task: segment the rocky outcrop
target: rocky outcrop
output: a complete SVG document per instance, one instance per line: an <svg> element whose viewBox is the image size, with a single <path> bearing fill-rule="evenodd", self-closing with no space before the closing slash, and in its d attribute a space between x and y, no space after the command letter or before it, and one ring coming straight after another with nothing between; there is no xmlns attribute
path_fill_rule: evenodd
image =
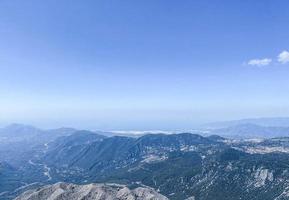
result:
<svg viewBox="0 0 289 200"><path fill-rule="evenodd" d="M121 185L94 184L82 185L78 185L67 183L55 183L57 184L45 186L41 188L34 190L30 190L25 192L16 198L14 200L84 200L82 199L89 200L169 200L165 196L161 195L151 188L145 187L140 187L133 189L129 189L128 187Z"/></svg>

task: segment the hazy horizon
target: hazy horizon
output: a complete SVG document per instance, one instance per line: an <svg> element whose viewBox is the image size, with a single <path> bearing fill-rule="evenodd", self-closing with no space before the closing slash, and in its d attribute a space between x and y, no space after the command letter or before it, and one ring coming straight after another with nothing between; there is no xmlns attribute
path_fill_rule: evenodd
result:
<svg viewBox="0 0 289 200"><path fill-rule="evenodd" d="M79 124L73 124L57 122L52 123L46 122L46 124L37 123L33 122L15 122L17 121L11 122L5 122L7 123L0 122L0 128L3 128L15 125L26 126L31 126L36 128L45 129L71 128L81 130L100 131L117 132L121 133L121 132L125 133L142 132L149 132L153 133L168 132L181 132L186 131L190 132L196 130L200 130L209 128L212 126L217 125L217 127L232 127L236 125L240 125L253 124L266 127L289 127L289 117L282 117L264 117L233 119L220 121L220 120L213 121L209 121L205 123L195 124L189 124L185 126L181 126L179 127L167 125L165 126L162 124L156 124L156 126L146 126L140 127L137 123L137 126L131 125L126 127L119 125L121 124L116 124L116 126L101 126L96 123L93 125L88 125L84 122L80 122ZM87 124L92 124L91 122Z"/></svg>
<svg viewBox="0 0 289 200"><path fill-rule="evenodd" d="M246 118L289 116L289 70L289 28L285 26L289 22L288 1L226 1L222 3L215 1L147 1L143 2L129 1L124 2L96 1L35 1L5 0L0 2L0 124L21 123L44 127L72 126L77 128L112 129L186 129L205 123Z"/></svg>

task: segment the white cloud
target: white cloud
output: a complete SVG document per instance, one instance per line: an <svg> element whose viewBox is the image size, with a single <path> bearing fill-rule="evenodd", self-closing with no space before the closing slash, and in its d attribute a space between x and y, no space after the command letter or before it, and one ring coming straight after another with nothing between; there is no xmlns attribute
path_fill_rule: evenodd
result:
<svg viewBox="0 0 289 200"><path fill-rule="evenodd" d="M262 59L253 59L248 62L248 65L255 66L264 66L269 65L272 61L272 59L266 58Z"/></svg>
<svg viewBox="0 0 289 200"><path fill-rule="evenodd" d="M283 64L287 63L288 61L289 63L289 52L288 51L285 51L281 52L278 56L278 62L282 63Z"/></svg>

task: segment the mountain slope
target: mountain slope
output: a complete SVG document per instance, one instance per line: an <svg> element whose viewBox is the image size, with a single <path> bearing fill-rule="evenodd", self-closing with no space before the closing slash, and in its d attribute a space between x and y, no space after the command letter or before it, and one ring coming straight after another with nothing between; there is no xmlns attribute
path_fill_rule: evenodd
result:
<svg viewBox="0 0 289 200"><path fill-rule="evenodd" d="M281 149L277 147L289 147L289 141L285 138L268 139L257 142L248 140L232 141L217 136L207 137L203 137L195 134L183 133L184 134L162 135L164 134L146 135L139 138L116 137L106 138L99 142L95 142L82 146L82 148L73 152L69 160L53 160L45 160L53 170L52 176L57 180L62 180L74 182L113 182L131 185L147 185L154 188L171 199L184 199L192 197L198 200L225 200L240 199L271 200L275 198L282 199L284 195L289 187L289 174L288 170L289 166L289 154L285 153L287 149ZM262 153L254 153L261 152L260 148L268 148Z"/></svg>
<svg viewBox="0 0 289 200"><path fill-rule="evenodd" d="M152 134L143 136L139 138L134 138L117 136L108 138L105 138L101 141L92 142L92 143L80 146L72 145L65 149L48 152L45 158L45 162L52 165L57 165L58 167L67 166L81 168L94 171L98 174L100 170L106 170L118 168L144 160L150 156L165 157L168 152L173 151L189 150L189 148L205 147L209 147L216 145L221 145L218 142L195 134L184 133L182 134L174 134L170 135L158 134ZM69 160L65 158L69 153Z"/></svg>

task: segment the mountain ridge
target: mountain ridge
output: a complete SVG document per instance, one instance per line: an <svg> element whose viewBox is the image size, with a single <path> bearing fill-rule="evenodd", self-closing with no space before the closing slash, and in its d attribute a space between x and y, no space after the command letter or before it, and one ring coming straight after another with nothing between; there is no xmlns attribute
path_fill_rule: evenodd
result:
<svg viewBox="0 0 289 200"><path fill-rule="evenodd" d="M130 189L125 186L121 185L96 184L80 185L71 184L65 183L56 183L56 184L45 186L41 188L34 190L30 190L25 192L19 196L14 199L17 200L34 200L38 199L61 200L80 200L84 199L91 200L116 200L114 199L123 200L169 200L166 197L156 192L154 189L146 187L139 187L134 189Z"/></svg>

